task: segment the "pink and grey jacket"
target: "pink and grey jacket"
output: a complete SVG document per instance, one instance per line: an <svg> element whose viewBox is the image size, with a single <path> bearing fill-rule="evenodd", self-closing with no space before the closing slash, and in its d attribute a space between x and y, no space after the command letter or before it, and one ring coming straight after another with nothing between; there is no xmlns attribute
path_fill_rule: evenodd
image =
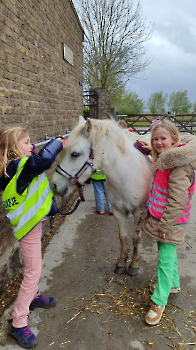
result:
<svg viewBox="0 0 196 350"><path fill-rule="evenodd" d="M155 174L147 207L150 214L157 219L160 221L168 202L169 192L169 177L172 170L171 168L163 171L159 170L157 170L156 174ZM191 199L195 189L195 178L193 184L189 187L187 203L184 209L176 223L176 225L185 224L188 222L190 215L191 203ZM192 168L191 164L190 167Z"/></svg>

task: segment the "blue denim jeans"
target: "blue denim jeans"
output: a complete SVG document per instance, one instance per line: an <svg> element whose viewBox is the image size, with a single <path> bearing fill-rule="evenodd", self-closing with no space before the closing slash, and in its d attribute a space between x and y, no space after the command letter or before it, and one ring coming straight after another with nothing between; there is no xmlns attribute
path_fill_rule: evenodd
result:
<svg viewBox="0 0 196 350"><path fill-rule="evenodd" d="M108 208L110 211L112 210L111 205L107 197L105 187L105 180L91 180L93 181L93 185L95 198L96 207L98 212L104 212L104 199L103 194L105 197L105 198Z"/></svg>

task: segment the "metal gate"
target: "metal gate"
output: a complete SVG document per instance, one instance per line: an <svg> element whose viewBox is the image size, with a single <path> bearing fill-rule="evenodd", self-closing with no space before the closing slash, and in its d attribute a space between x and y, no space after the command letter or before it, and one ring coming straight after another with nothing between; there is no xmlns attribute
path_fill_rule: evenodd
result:
<svg viewBox="0 0 196 350"><path fill-rule="evenodd" d="M134 131L140 135L144 135L150 131L150 127L152 120L156 118L160 118L161 120L168 119L175 123L177 127L180 132L186 132L195 135L196 133L196 114L171 115L170 113L166 114L150 114L120 115L116 115L116 120L124 119L130 129L131 127Z"/></svg>
<svg viewBox="0 0 196 350"><path fill-rule="evenodd" d="M89 118L98 119L98 102L99 96L97 92L92 90L88 90L90 91L84 91L83 98L84 102L83 115L85 119L89 117Z"/></svg>

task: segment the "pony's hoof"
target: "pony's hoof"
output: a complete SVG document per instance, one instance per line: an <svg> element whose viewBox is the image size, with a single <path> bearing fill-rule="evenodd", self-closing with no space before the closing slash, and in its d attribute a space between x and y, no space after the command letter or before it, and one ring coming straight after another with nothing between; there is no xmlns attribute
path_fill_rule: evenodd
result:
<svg viewBox="0 0 196 350"><path fill-rule="evenodd" d="M115 270L114 268L114 273L121 275L125 273L126 272L126 268L124 267L120 267L116 265Z"/></svg>
<svg viewBox="0 0 196 350"><path fill-rule="evenodd" d="M137 268L128 267L128 269L126 271L128 275L133 276L139 275L138 274L139 269Z"/></svg>

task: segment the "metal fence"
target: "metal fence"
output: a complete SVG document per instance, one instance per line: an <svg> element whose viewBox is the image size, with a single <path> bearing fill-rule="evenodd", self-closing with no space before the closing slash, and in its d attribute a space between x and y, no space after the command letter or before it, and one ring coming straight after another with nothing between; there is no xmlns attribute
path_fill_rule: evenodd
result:
<svg viewBox="0 0 196 350"><path fill-rule="evenodd" d="M160 118L161 120L168 119L175 123L178 128L179 132L188 132L188 133L196 135L196 114L190 114L172 115L170 113L166 114L139 114L131 115L133 114L127 115L116 115L115 118L117 121L123 119L125 120L128 125L128 127L133 129L133 131L134 131L140 135L144 135L150 131L150 125L153 119ZM45 141L40 142L35 144L35 147L38 147L43 146L49 142L50 140L56 138L54 137L49 137L47 133L45 136ZM70 132L67 128L65 135L61 136L66 139L69 135L71 131Z"/></svg>
<svg viewBox="0 0 196 350"><path fill-rule="evenodd" d="M47 133L45 136L45 141L40 142L35 144L35 146L36 148L42 146L43 146L49 142L51 140L55 138L56 137L49 137ZM60 135L60 137L63 137L65 139L69 136L70 132L67 128L66 134L64 135Z"/></svg>
<svg viewBox="0 0 196 350"><path fill-rule="evenodd" d="M84 91L83 98L84 104L83 111L83 115L85 119L88 117L95 119L99 118L98 117L98 104L99 96L97 92L93 90L87 90L89 91Z"/></svg>
<svg viewBox="0 0 196 350"><path fill-rule="evenodd" d="M124 119L128 125L128 127L134 129L132 130L138 133L138 134L143 135L150 131L150 125L153 119L160 118L161 120L168 119L175 123L178 128L179 132L187 132L195 135L196 133L196 114L185 114L173 115L169 113L167 114L139 114L131 115L133 114L127 115L116 115L115 118L117 120Z"/></svg>

